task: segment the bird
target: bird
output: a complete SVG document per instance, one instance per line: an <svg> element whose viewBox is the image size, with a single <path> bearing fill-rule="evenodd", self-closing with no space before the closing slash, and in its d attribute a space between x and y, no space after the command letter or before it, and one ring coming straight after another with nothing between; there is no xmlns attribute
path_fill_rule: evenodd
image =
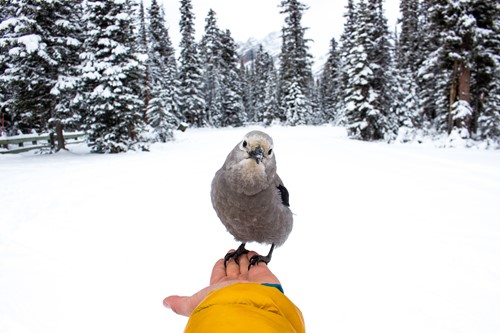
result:
<svg viewBox="0 0 500 333"><path fill-rule="evenodd" d="M289 193L277 173L276 157L272 138L265 132L256 130L248 132L236 145L228 155L222 167L216 172L211 185L211 199L213 207L217 215L230 234L241 244L235 252L228 253L224 258L225 266L232 257L237 262L240 255L248 253L245 243L254 242L271 245L270 251L266 256L256 255L250 258L249 269L260 262L268 264L271 260L274 249L284 244L292 230L293 224L293 214L290 208L289 199Z"/></svg>

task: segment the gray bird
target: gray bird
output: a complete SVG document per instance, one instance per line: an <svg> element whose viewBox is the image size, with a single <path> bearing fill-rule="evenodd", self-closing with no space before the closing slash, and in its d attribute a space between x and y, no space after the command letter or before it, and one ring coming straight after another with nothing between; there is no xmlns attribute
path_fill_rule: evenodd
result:
<svg viewBox="0 0 500 333"><path fill-rule="evenodd" d="M292 229L293 223L293 215L289 207L289 194L276 172L276 162L272 138L264 132L258 131L251 131L240 141L228 155L224 164L216 173L212 182L211 193L212 204L218 216L226 228L234 237L238 241L243 242L234 253L228 253L225 257L225 264L231 257L237 260L240 255L249 252L245 247L247 242L254 242L271 244L271 248L267 256L256 255L251 258L249 268L259 262L269 263L275 246L281 246L287 239Z"/></svg>

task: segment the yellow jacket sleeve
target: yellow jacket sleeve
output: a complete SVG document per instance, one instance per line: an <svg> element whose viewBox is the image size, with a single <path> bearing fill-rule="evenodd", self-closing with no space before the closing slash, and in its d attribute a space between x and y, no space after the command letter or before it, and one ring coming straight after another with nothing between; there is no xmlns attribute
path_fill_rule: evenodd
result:
<svg viewBox="0 0 500 333"><path fill-rule="evenodd" d="M223 288L210 293L193 312L190 317L185 330L186 333L213 332L222 333L231 332L244 333L248 332L269 333L301 333L305 332L304 320L300 311L285 295L276 288L253 283L238 283Z"/></svg>

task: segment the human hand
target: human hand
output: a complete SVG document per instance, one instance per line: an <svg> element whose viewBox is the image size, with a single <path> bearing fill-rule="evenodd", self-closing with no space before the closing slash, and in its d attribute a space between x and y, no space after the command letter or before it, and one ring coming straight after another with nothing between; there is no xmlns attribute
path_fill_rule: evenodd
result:
<svg viewBox="0 0 500 333"><path fill-rule="evenodd" d="M253 266L249 269L249 259L258 253L251 251L249 253L241 255L237 263L234 259L230 259L224 268L224 259L219 259L215 264L213 268L210 280L210 285L204 288L191 296L172 296L166 297L163 301L164 306L173 310L175 313L189 317L192 312L210 292L235 283L260 283L280 284L278 279L269 269L265 263L261 262ZM235 252L233 250L229 252Z"/></svg>

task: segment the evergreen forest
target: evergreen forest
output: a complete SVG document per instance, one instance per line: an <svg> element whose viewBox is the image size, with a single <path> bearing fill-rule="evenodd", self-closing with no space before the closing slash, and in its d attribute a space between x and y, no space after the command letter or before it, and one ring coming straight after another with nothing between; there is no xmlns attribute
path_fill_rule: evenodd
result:
<svg viewBox="0 0 500 333"><path fill-rule="evenodd" d="M298 0L282 0L278 8L283 18L280 56L277 62L261 45L249 62L243 62L230 30L219 27L216 12L209 10L201 40L195 40L194 13L191 0L180 0L177 7L167 10L180 10L181 18L178 26L182 37L179 45L172 44L163 6L153 0L148 5L132 0L0 0L0 106L3 135L54 132L62 143L62 131L85 131L92 153L117 153L135 149L147 149L148 143L172 141L174 131L181 127L235 127L250 124L297 126L330 124L345 127L350 138L368 141L377 140L411 142L423 136L455 136L468 140L485 142L489 146L500 147L500 3L489 0L400 0L399 31L391 32L388 27L382 0L347 0L344 29L339 40L331 39L328 57L320 73L312 73L312 57L301 20L308 7Z"/></svg>

